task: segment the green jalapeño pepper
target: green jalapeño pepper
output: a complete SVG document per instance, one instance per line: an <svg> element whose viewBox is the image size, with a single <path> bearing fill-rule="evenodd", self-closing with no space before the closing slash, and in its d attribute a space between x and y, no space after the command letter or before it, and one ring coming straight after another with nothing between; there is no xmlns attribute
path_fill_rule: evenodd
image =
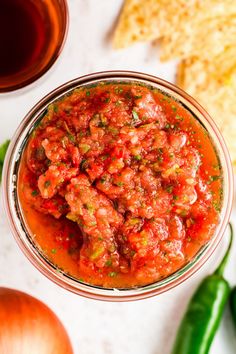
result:
<svg viewBox="0 0 236 354"><path fill-rule="evenodd" d="M4 160L7 150L8 146L10 142L11 141L7 140L1 145L0 146L0 181L1 183L2 172Z"/></svg>
<svg viewBox="0 0 236 354"><path fill-rule="evenodd" d="M219 325L223 314L224 309L230 294L230 287L227 281L223 278L223 274L229 255L232 243L233 235L233 230L231 224L229 224L230 228L230 243L223 259L218 267L213 274L206 277L197 289L189 303L187 310L180 325L172 352L172 354L207 354ZM235 310L236 308L236 301L235 303Z"/></svg>

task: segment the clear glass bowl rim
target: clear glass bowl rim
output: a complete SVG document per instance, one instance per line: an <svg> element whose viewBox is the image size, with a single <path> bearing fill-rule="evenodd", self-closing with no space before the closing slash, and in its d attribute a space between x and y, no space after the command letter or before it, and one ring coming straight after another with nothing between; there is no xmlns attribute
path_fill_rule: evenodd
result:
<svg viewBox="0 0 236 354"><path fill-rule="evenodd" d="M113 301L129 301L147 298L156 295L160 294L178 285L187 279L203 266L203 265L212 254L219 243L226 229L231 214L233 199L233 175L232 166L229 154L223 138L213 120L200 104L195 101L192 97L175 85L157 77L151 75L138 72L128 71L104 71L83 76L70 81L57 88L40 100L29 112L22 121L15 133L8 149L3 171L3 200L6 213L11 229L16 240L23 252L35 267L42 273L55 283L68 290L82 296L98 300ZM20 159L20 148L24 143L32 129L33 120L38 120L41 114L50 103L79 86L102 81L115 81L140 81L158 88L174 97L184 104L187 109L191 110L204 125L207 125L212 130L210 134L222 156L220 159L223 169L225 189L224 190L223 205L221 213L221 220L213 237L208 244L204 246L190 262L182 268L170 276L152 284L140 287L127 289L108 289L82 283L67 274L60 271L38 252L24 231L16 207L14 193L16 181L16 177L14 174L15 167Z"/></svg>

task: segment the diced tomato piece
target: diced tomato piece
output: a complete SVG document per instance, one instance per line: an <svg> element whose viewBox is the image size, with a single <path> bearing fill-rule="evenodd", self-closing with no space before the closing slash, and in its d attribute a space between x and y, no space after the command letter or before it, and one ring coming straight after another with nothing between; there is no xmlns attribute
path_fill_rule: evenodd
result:
<svg viewBox="0 0 236 354"><path fill-rule="evenodd" d="M166 116L164 112L163 111L162 106L157 103L154 98L151 92L145 88L132 88L132 93L134 96L135 101L135 105L133 109L137 116L141 121L142 122L146 123L157 122L160 129L164 128L164 127L166 123Z"/></svg>
<svg viewBox="0 0 236 354"><path fill-rule="evenodd" d="M86 242L81 251L84 257L90 258L90 261L95 263L97 267L103 267L106 262L111 255L114 257L117 252L117 246L114 237L114 231L118 229L123 220L122 216L115 210L111 202L102 194L98 192L95 188L91 186L88 179L85 175L81 175L71 180L71 184L67 188L67 193L65 197L70 207L71 211L67 216L69 219L77 222L84 234Z"/></svg>
<svg viewBox="0 0 236 354"><path fill-rule="evenodd" d="M73 177L77 175L79 169L75 168L69 168L63 164L58 165L60 166L55 165L51 165L45 173L39 177L38 182L38 187L41 194L43 198L47 199L53 197L57 192L63 183L69 180Z"/></svg>

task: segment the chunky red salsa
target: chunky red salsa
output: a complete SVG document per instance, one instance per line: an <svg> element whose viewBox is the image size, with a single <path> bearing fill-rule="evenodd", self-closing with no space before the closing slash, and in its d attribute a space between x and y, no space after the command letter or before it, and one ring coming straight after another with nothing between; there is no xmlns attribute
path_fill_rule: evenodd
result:
<svg viewBox="0 0 236 354"><path fill-rule="evenodd" d="M46 257L65 272L84 282L101 286L122 288L148 284L168 276L185 265L212 236L218 223L221 200L222 179L218 158L207 132L193 115L172 98L157 90L143 85L111 82L89 87L79 88L51 105L30 137L21 160L18 184L19 197L24 217L32 236Z"/></svg>

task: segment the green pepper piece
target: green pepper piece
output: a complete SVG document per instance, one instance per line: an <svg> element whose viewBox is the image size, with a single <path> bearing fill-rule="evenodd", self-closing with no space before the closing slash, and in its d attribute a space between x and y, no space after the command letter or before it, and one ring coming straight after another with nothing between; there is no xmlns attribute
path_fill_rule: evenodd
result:
<svg viewBox="0 0 236 354"><path fill-rule="evenodd" d="M230 296L230 300L229 305L230 303L230 309L232 317L235 327L236 327L236 287L234 287L231 292Z"/></svg>
<svg viewBox="0 0 236 354"><path fill-rule="evenodd" d="M215 334L219 326L225 306L228 300L230 293L230 287L227 281L223 277L223 273L228 260L233 238L233 231L232 226L230 223L230 240L228 248L219 266L213 274L206 277L199 286L189 302L186 312L183 318L178 331L172 352L172 354L207 354L209 350ZM235 309L236 307L236 301L235 303Z"/></svg>
<svg viewBox="0 0 236 354"><path fill-rule="evenodd" d="M7 151L8 146L10 142L10 140L6 140L0 147L0 181L1 183L2 173L3 165L5 156Z"/></svg>
<svg viewBox="0 0 236 354"><path fill-rule="evenodd" d="M1 183L2 175L3 165L1 163L0 165L0 181Z"/></svg>
<svg viewBox="0 0 236 354"><path fill-rule="evenodd" d="M6 140L0 147L0 163L3 164L7 149L10 142L10 140Z"/></svg>

